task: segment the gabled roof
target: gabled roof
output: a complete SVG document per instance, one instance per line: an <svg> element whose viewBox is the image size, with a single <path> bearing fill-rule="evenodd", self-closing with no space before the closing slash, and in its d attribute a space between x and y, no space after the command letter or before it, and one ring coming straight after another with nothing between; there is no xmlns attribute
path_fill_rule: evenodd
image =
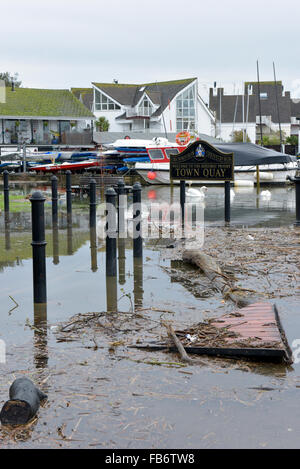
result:
<svg viewBox="0 0 300 469"><path fill-rule="evenodd" d="M71 92L75 95L77 99L81 102L91 111L92 111L93 107L93 88L71 88Z"/></svg>
<svg viewBox="0 0 300 469"><path fill-rule="evenodd" d="M186 79L161 82L138 84L129 84L93 83L94 86L105 93L120 104L126 106L135 106L139 101L144 93L146 93L154 104L158 105L159 107L152 116L156 116L160 115L174 97L187 86L197 79L195 78L190 78Z"/></svg>
<svg viewBox="0 0 300 469"><path fill-rule="evenodd" d="M69 117L70 119L81 118L94 118L94 115L68 90L39 89L29 88L15 88L15 92L10 89L12 88L6 88L6 103L0 103L0 116L19 117Z"/></svg>

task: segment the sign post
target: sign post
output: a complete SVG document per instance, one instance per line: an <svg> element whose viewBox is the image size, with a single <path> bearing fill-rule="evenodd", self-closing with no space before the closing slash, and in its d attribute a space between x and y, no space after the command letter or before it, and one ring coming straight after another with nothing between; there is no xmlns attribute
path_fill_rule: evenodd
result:
<svg viewBox="0 0 300 469"><path fill-rule="evenodd" d="M180 180L180 186L181 188L186 180L195 181L224 181L225 191L225 222L230 222L230 181L234 181L234 157L233 153L225 153L207 142L202 140L197 140L188 146L185 150L178 154L170 156L170 180ZM185 197L182 196L182 189L180 199L184 201Z"/></svg>

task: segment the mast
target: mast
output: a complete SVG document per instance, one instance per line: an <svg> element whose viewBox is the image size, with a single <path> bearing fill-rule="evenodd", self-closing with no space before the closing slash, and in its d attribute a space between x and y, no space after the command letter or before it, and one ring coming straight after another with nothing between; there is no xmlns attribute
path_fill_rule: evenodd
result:
<svg viewBox="0 0 300 469"><path fill-rule="evenodd" d="M279 127L280 139L281 152L282 150L282 137L281 124L279 108L278 98L277 89L277 82L276 80L275 65L273 60L273 69L274 77L275 87L276 93L275 91L276 101L277 111Z"/></svg>
<svg viewBox="0 0 300 469"><path fill-rule="evenodd" d="M257 61L257 76L258 94L259 109L260 123L260 128L261 142L261 146L263 146L263 140L262 123L261 107L260 90L259 72L259 68L258 59Z"/></svg>

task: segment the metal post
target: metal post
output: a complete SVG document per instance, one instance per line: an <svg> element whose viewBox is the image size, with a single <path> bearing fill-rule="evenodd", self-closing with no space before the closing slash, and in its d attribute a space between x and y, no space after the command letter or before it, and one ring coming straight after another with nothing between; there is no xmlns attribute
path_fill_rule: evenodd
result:
<svg viewBox="0 0 300 469"><path fill-rule="evenodd" d="M289 177L290 180L295 183L295 189L296 207L296 222L293 224L296 226L300 226L300 173L299 169L296 173L296 176L293 178Z"/></svg>
<svg viewBox="0 0 300 469"><path fill-rule="evenodd" d="M124 181L120 179L118 182L118 227L119 237L121 232L123 237L125 233L125 216L126 200L126 196L125 185Z"/></svg>
<svg viewBox="0 0 300 469"><path fill-rule="evenodd" d="M5 212L9 212L9 183L8 174L9 174L7 170L6 169L3 173L4 192L4 210Z"/></svg>
<svg viewBox="0 0 300 469"><path fill-rule="evenodd" d="M72 198L71 179L71 172L72 171L68 170L66 172L66 195L67 209L68 219L71 218L72 212Z"/></svg>
<svg viewBox="0 0 300 469"><path fill-rule="evenodd" d="M134 258L142 257L143 253L143 245L142 230L141 199L141 186L139 182L136 182L133 186L133 244L133 254Z"/></svg>
<svg viewBox="0 0 300 469"><path fill-rule="evenodd" d="M96 182L93 178L90 182L90 188L89 192L90 196L90 228L95 228L96 226L96 204L97 206L96 199Z"/></svg>
<svg viewBox="0 0 300 469"><path fill-rule="evenodd" d="M230 222L230 181L225 181L224 185L225 189L225 222L228 223Z"/></svg>
<svg viewBox="0 0 300 469"><path fill-rule="evenodd" d="M260 174L259 167L257 164L256 169L256 178L257 194L261 193L260 192Z"/></svg>
<svg viewBox="0 0 300 469"><path fill-rule="evenodd" d="M26 146L27 145L23 144L23 172L26 173Z"/></svg>
<svg viewBox="0 0 300 469"><path fill-rule="evenodd" d="M115 277L117 273L116 264L116 201L116 191L112 188L107 188L105 192L106 204L106 275L110 277Z"/></svg>
<svg viewBox="0 0 300 469"><path fill-rule="evenodd" d="M58 223L58 181L56 176L54 174L51 178L52 194L52 222L53 226L56 226Z"/></svg>
<svg viewBox="0 0 300 469"><path fill-rule="evenodd" d="M181 180L180 183L180 197L181 215L181 220L182 226L184 226L185 216L185 202L186 198L185 189L185 181Z"/></svg>
<svg viewBox="0 0 300 469"><path fill-rule="evenodd" d="M43 196L40 192L34 192L30 200L31 204L32 224L32 247L33 269L33 289L34 303L46 303L47 299L46 286L46 259L45 253L46 249L45 232L44 207L45 198Z"/></svg>

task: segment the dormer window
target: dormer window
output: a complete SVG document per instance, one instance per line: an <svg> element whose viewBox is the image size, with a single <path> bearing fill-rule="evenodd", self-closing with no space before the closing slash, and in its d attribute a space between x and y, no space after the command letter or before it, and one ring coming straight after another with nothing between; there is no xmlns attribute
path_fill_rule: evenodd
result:
<svg viewBox="0 0 300 469"><path fill-rule="evenodd" d="M104 94L97 90L95 90L95 110L97 111L101 110L102 111L112 110L116 110L120 109L120 106L106 96Z"/></svg>
<svg viewBox="0 0 300 469"><path fill-rule="evenodd" d="M151 103L147 97L145 96L142 101L139 107L138 108L138 114L141 116L146 116L150 117L154 111Z"/></svg>

